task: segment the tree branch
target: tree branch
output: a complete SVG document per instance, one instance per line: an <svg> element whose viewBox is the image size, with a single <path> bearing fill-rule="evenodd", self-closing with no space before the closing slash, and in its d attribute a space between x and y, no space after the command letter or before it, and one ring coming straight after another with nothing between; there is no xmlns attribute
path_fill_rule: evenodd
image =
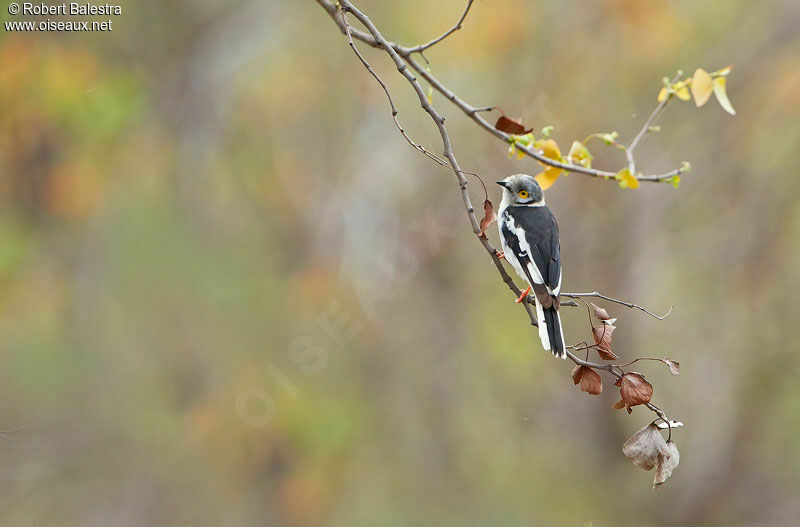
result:
<svg viewBox="0 0 800 527"><path fill-rule="evenodd" d="M384 47L387 51L391 49L395 56L399 57L431 86L453 104L478 125L496 137L509 144L513 144L516 149L543 164L568 171L606 180L614 180L617 172L606 171L558 161L545 156L543 152L535 148L531 148L516 141L513 136L497 129L478 113L496 108L492 106L475 107L462 99L434 76L421 64L411 56L420 46L408 47L384 39L382 44L373 33L352 29L350 31L353 38L373 47ZM677 168L664 174L648 175L632 174L637 180L645 182L670 182L673 177L682 173L682 168ZM347 33L346 25L336 6L328 0L316 0L335 21L343 33ZM470 2L460 20L454 27L460 26L468 13L472 3ZM451 30L432 42L437 43L456 29ZM430 42L422 46L429 47Z"/></svg>
<svg viewBox="0 0 800 527"><path fill-rule="evenodd" d="M387 95L392 111L392 117L401 133L411 145L441 164L437 157L418 145L408 137L397 119L398 112L387 86L357 49L353 40L354 37L370 45L382 48L391 58L398 70L409 83L417 95L422 108L433 120L437 128L443 145L444 155L458 182L467 216L474 232L489 255L503 280L514 294L519 296L520 291L499 260L497 252L485 236L480 236L481 229L472 205L468 190L468 182L455 157L448 132L445 126L445 118L428 102L425 92L417 79L409 70L409 65L429 81L438 82L408 56L412 52L407 48L402 48L386 40L369 18L348 0L339 0L340 11L326 0L317 0L328 12L347 36L350 46L362 64L377 81ZM612 364L600 364L581 359L569 350L565 350L568 357L576 364L609 372L619 380L625 375L614 370L622 368ZM641 310L659 319L666 317L669 313L660 317L637 305L608 297L597 292L590 293L573 293L560 295L570 298L596 297ZM349 12L367 28L369 35L351 28L345 16ZM478 111L486 110L469 107L469 115L495 134L506 135L490 126L486 121L476 115ZM660 408L649 402L644 404L669 425L666 415ZM537 326L537 318L529 302L522 302L532 324ZM542 158L552 165L570 169L571 165L555 162L547 158ZM461 101L441 84L439 89L451 94L451 101ZM469 10L470 2L456 27L460 25ZM602 176L615 174L594 170ZM538 159L538 152L530 151L530 155ZM440 41L450 33L447 33L432 43ZM577 166L581 171L592 170Z"/></svg>
<svg viewBox="0 0 800 527"><path fill-rule="evenodd" d="M422 87L415 77L409 72L407 66L366 15L361 12L346 0L340 1L342 14L338 17L332 16L342 24L346 35L356 35L355 31L351 30L344 16L346 12L352 13L369 31L374 41L388 53L397 67L398 71L405 77L417 94L423 109L427 112L438 128L444 149L444 154L458 181L464 205L473 231L476 235L480 234L480 226L475 214L468 191L468 183L453 153L450 138L444 123L445 119L429 103ZM519 296L521 292L498 259L496 250L486 238L478 236L478 238L491 258L503 280L515 295ZM524 306L533 325L537 325L535 312L527 302ZM367 68L379 82L391 100L385 84L371 68ZM363 65L368 66L365 60L361 60ZM317 0L322 4L326 0ZM396 110L393 106L393 118ZM358 52L353 44L353 50Z"/></svg>

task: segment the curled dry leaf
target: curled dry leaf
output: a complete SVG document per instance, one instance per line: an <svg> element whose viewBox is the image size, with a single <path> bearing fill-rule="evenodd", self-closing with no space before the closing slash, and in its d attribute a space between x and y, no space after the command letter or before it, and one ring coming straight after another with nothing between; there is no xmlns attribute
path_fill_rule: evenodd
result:
<svg viewBox="0 0 800 527"><path fill-rule="evenodd" d="M611 346L611 340L613 332L617 327L605 323L597 327L593 327L592 330L594 340L597 345L597 350L600 357L604 360L614 360L618 358L612 351Z"/></svg>
<svg viewBox="0 0 800 527"><path fill-rule="evenodd" d="M671 440L666 442L663 451L659 452L657 457L656 470L653 483L653 488L656 489L667 480L678 465L680 460L679 452L676 444Z"/></svg>
<svg viewBox="0 0 800 527"><path fill-rule="evenodd" d="M591 303L593 310L595 316L598 320L603 321L609 320L611 318L608 313L605 309L600 307L593 303Z"/></svg>
<svg viewBox="0 0 800 527"><path fill-rule="evenodd" d="M663 437L656 426L651 423L641 429L634 434L623 444L622 448L623 454L627 457L637 466L648 471L655 467L658 462L658 455L667 452L667 445Z"/></svg>
<svg viewBox="0 0 800 527"><path fill-rule="evenodd" d="M526 129L521 122L521 119L512 119L502 115L497 121L495 125L496 129L509 134L518 135L526 134L532 131L532 128Z"/></svg>
<svg viewBox="0 0 800 527"><path fill-rule="evenodd" d="M490 200L486 199L483 204L484 212L484 216L480 222L480 230L479 237L486 238L485 230L496 220L496 216L493 209L493 205Z"/></svg>
<svg viewBox="0 0 800 527"><path fill-rule="evenodd" d="M634 406L648 403L652 397L653 393L653 387L640 373L630 372L623 375L622 379L618 379L615 385L619 387L622 399L620 402L629 409ZM617 404L613 407L617 408Z"/></svg>
<svg viewBox="0 0 800 527"><path fill-rule="evenodd" d="M670 372L674 375L678 375L680 371L679 370L680 366L679 362L675 361L674 360L667 357L666 356L663 360L664 363L668 365Z"/></svg>
<svg viewBox="0 0 800 527"><path fill-rule="evenodd" d="M593 395L599 395L602 391L602 380L599 374L593 369L589 367L578 365L572 370L572 376L574 384L578 384L580 381L581 390Z"/></svg>
<svg viewBox="0 0 800 527"><path fill-rule="evenodd" d="M613 409L619 409L626 408L629 414L632 412L632 407L634 406L648 403L652 397L653 393L653 386L639 373L631 372L623 375L623 377L615 382L615 386L619 386L622 399L613 405Z"/></svg>

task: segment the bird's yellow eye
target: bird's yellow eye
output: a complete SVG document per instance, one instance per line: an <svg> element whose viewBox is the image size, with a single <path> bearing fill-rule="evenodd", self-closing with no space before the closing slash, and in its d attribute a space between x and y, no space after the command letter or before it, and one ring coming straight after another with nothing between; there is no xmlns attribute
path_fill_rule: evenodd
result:
<svg viewBox="0 0 800 527"><path fill-rule="evenodd" d="M525 190L521 190L518 194L519 197L524 199L529 197L529 193Z"/></svg>

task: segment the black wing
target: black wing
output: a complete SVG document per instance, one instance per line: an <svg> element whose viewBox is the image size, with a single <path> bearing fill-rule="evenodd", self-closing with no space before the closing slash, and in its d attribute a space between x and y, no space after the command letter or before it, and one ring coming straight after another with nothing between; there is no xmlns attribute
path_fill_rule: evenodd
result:
<svg viewBox="0 0 800 527"><path fill-rule="evenodd" d="M506 211L518 227L522 228L525 234L525 240L530 248L530 257L540 273L545 283L549 288L554 289L558 286L561 273L561 264L558 226L555 217L548 207L544 206L533 207L527 206L509 206ZM517 249L509 244L511 248Z"/></svg>

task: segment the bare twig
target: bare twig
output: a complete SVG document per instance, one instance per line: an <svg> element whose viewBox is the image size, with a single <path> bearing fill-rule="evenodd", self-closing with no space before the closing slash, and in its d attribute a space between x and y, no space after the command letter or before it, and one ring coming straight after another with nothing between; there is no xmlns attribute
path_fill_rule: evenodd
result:
<svg viewBox="0 0 800 527"><path fill-rule="evenodd" d="M468 0L465 10L456 24L442 35L432 40L428 43L409 48L410 53L418 52L421 53L425 50L433 46L446 38L454 32L460 29L469 12L474 0Z"/></svg>
<svg viewBox="0 0 800 527"><path fill-rule="evenodd" d="M634 152L639 143L648 132L659 114L666 106L672 97L668 95L661 100L645 122L640 130L627 147L625 147L625 152L628 163L630 174L635 176L636 172L636 165L635 163ZM670 84L674 84L679 81L683 74L679 72Z"/></svg>
<svg viewBox="0 0 800 527"><path fill-rule="evenodd" d="M631 308L638 309L659 320L662 320L671 314L674 306L671 306L669 310L663 315L658 315L641 306L625 301L612 298L595 291L588 293L561 293L559 296L570 298L580 298L589 297L600 298L615 303Z"/></svg>
<svg viewBox="0 0 800 527"><path fill-rule="evenodd" d="M342 18L349 43L349 45L359 60L368 71L377 81L385 93L391 108L391 114L394 122L401 134L411 146L422 153L441 166L448 167L446 162L411 139L398 120L398 111L387 85L358 50L353 40L351 29L346 17L343 12Z"/></svg>

